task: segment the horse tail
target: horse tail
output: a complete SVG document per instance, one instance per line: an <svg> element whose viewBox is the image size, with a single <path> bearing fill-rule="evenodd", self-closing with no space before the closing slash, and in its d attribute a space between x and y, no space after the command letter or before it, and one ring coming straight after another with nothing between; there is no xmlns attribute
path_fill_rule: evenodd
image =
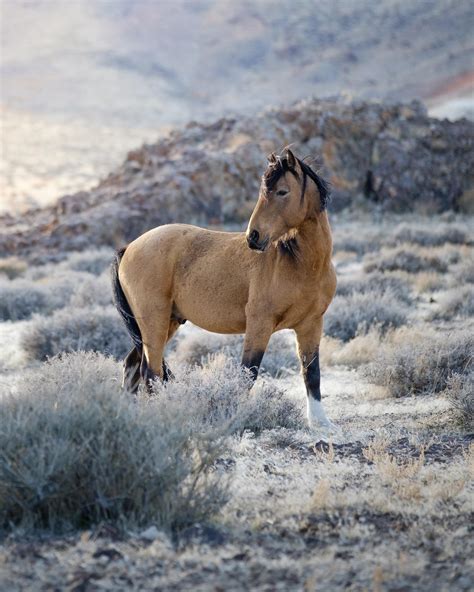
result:
<svg viewBox="0 0 474 592"><path fill-rule="evenodd" d="M114 303L117 309L138 352L141 353L143 344L141 332L136 319L133 313L121 286L118 274L121 261L127 247L124 247L117 252L111 267L113 297Z"/></svg>

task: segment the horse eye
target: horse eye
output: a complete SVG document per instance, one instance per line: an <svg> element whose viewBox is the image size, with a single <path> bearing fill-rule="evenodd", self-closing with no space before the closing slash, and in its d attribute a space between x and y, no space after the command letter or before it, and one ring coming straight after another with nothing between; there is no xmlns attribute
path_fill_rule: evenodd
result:
<svg viewBox="0 0 474 592"><path fill-rule="evenodd" d="M283 196L287 194L289 192L286 190L280 190L275 193L279 196Z"/></svg>

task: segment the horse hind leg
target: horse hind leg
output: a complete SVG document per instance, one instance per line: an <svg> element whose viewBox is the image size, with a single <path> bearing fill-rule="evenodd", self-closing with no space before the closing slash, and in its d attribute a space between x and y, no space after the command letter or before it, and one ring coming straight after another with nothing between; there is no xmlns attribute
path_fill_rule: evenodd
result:
<svg viewBox="0 0 474 592"><path fill-rule="evenodd" d="M140 380L141 353L135 347L130 350L123 362L123 372L122 387L133 394L137 392Z"/></svg>

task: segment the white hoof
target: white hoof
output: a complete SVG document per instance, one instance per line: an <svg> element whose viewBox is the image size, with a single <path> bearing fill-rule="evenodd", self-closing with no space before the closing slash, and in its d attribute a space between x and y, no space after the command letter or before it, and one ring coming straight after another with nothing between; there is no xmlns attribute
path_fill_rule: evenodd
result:
<svg viewBox="0 0 474 592"><path fill-rule="evenodd" d="M307 405L308 426L313 430L322 430L330 432L339 432L339 427L335 424L327 417L321 402L315 399L308 398Z"/></svg>

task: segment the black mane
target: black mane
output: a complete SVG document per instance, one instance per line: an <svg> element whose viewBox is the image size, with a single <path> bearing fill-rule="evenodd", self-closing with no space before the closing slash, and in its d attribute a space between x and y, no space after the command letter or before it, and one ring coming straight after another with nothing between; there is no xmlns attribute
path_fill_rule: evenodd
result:
<svg viewBox="0 0 474 592"><path fill-rule="evenodd" d="M276 161L269 165L263 176L264 187L266 192L272 191L281 177L288 171L298 179L300 177L295 169L289 166L287 158L276 157ZM321 211L326 209L330 196L329 184L321 177L312 170L310 166L299 159L297 159L303 173L302 188L301 198L303 199L306 187L306 178L309 177L314 181L319 191Z"/></svg>

